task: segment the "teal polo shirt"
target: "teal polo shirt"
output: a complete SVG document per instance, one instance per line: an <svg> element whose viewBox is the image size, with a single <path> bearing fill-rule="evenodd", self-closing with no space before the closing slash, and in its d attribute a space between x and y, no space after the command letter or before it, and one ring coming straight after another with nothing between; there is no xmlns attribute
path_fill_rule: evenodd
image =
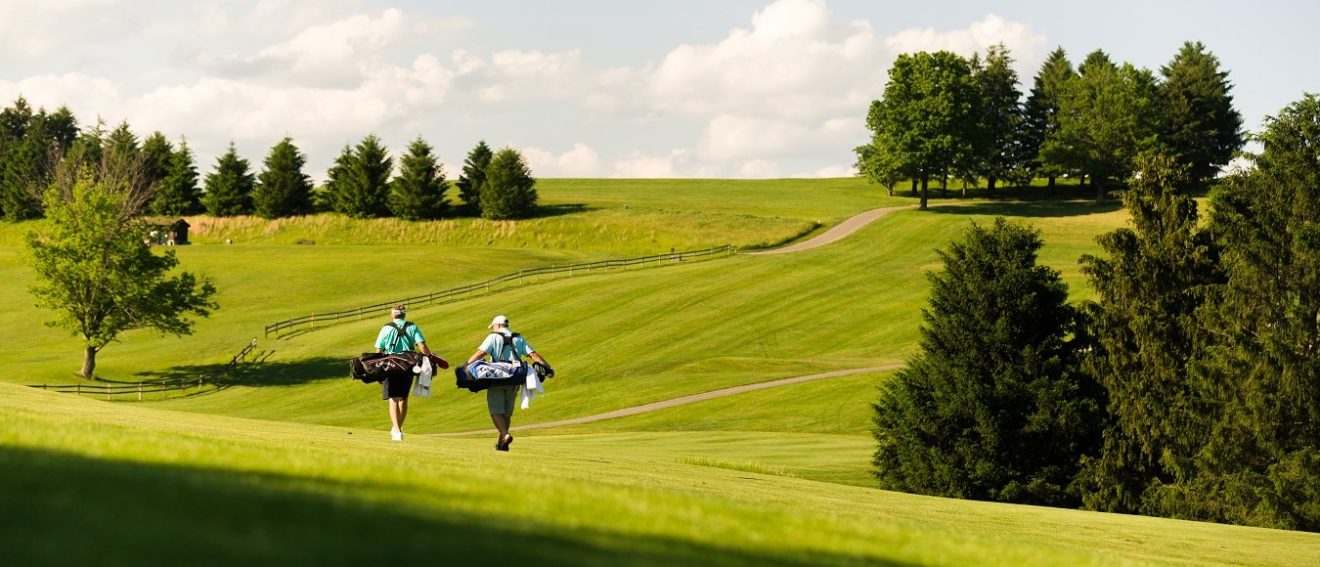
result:
<svg viewBox="0 0 1320 567"><path fill-rule="evenodd" d="M376 348L381 349L384 353L395 354L404 353L413 351L417 344L426 341L419 328L415 323L409 323L403 318L393 319L393 325L384 325L381 329L375 344ZM403 327L407 332L399 337L396 345L395 340L399 333L395 326ZM392 344L395 348L391 349Z"/></svg>

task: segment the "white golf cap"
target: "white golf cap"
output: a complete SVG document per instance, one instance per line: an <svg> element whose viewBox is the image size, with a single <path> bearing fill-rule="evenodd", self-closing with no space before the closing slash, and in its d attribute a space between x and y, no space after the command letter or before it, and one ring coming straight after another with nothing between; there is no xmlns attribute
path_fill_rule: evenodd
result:
<svg viewBox="0 0 1320 567"><path fill-rule="evenodd" d="M507 317L503 315L499 315L494 317L491 324L487 326L492 328L498 325L502 325L506 326L510 323Z"/></svg>

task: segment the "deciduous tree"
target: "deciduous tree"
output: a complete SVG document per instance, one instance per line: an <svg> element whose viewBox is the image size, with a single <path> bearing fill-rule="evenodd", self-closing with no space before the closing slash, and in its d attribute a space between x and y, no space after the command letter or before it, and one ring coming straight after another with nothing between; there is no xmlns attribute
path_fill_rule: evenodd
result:
<svg viewBox="0 0 1320 567"><path fill-rule="evenodd" d="M193 324L188 315L205 316L218 307L212 298L216 290L210 282L187 273L168 274L179 264L172 250L156 256L142 239L149 229L137 214L130 189L117 180L86 174L66 191L55 184L46 194L45 205L50 222L43 233L30 233L27 240L28 260L37 273L37 282L31 289L38 305L53 317L46 324L65 329L82 339L83 359L79 374L87 379L95 377L97 353L126 331L148 328L175 335L191 334Z"/></svg>

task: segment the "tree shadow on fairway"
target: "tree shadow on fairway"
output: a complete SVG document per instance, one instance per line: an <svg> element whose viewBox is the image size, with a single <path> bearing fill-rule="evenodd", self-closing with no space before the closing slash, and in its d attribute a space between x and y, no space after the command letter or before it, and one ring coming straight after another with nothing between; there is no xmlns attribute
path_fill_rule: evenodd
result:
<svg viewBox="0 0 1320 567"><path fill-rule="evenodd" d="M561 203L559 204L537 206L529 219L548 218L586 212L597 209L582 203Z"/></svg>
<svg viewBox="0 0 1320 567"><path fill-rule="evenodd" d="M1093 201L1071 200L1066 201L1056 200L1002 201L956 204L945 201L928 209L930 213L953 215L976 215L1037 218L1071 217L1114 212L1122 208L1122 203L1112 199L1098 204Z"/></svg>
<svg viewBox="0 0 1320 567"><path fill-rule="evenodd" d="M646 537L624 532L550 524L510 517L492 505L488 514L462 510L471 498L438 479L416 486L392 485L387 464L378 468L379 477L356 484L324 478L92 458L60 452L0 446L0 510L22 511L22 521L11 522L0 536L7 562L14 565L61 564L131 565L172 564L371 565L401 562L406 564L651 565L758 565L877 564L875 558L802 550L790 556L721 547L664 537ZM491 503L515 507L518 499L511 495ZM436 507L429 509L412 501L415 497Z"/></svg>
<svg viewBox="0 0 1320 567"><path fill-rule="evenodd" d="M137 375L144 381L180 379L185 380L203 376L206 383L223 388L240 385L252 387L273 386L291 386L332 379L346 379L348 375L348 358L314 357L302 360L235 364L231 369L225 364L191 365L178 366L159 371L144 372Z"/></svg>

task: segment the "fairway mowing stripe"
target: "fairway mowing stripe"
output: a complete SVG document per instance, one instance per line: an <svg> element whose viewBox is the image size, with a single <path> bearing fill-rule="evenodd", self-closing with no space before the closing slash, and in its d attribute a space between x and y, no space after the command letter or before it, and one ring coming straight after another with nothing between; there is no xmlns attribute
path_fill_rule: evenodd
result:
<svg viewBox="0 0 1320 567"><path fill-rule="evenodd" d="M905 209L915 208L916 204L876 209L864 212L849 218L843 222L820 235L807 241L778 249L748 253L748 255L771 255L797 252L817 248L846 238L872 222L894 211Z"/></svg>
<svg viewBox="0 0 1320 567"><path fill-rule="evenodd" d="M903 368L903 364L893 364L884 366L833 371L726 388L622 409L604 413L562 420L530 424L512 428L511 431L523 431L581 424L623 417L739 394L770 388L790 385L817 380L868 373L889 371ZM473 430L475 431L423 434L418 436L450 437L487 434L497 431L493 429Z"/></svg>

